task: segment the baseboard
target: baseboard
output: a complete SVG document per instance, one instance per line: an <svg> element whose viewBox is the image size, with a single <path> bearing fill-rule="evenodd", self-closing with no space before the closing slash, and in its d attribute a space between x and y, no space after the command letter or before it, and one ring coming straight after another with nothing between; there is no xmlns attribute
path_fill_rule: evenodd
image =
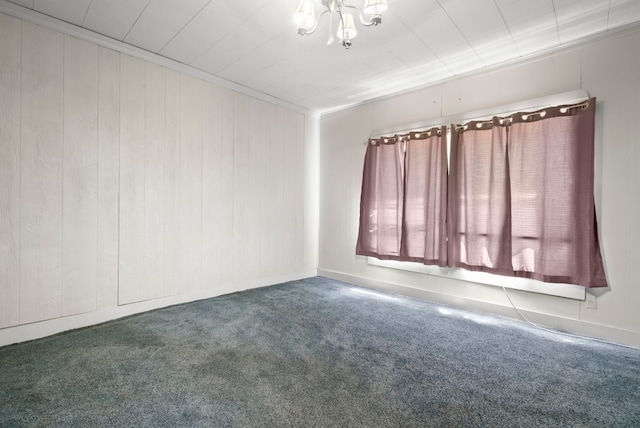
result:
<svg viewBox="0 0 640 428"><path fill-rule="evenodd" d="M372 257L367 257L367 264L404 271L413 272L451 279L455 279L463 281L524 291L583 301L586 297L585 287L571 284L555 283L547 283L527 278L519 277L508 277L477 271L471 271L459 268L442 268L438 266L430 266L419 263L391 260L382 260Z"/></svg>
<svg viewBox="0 0 640 428"><path fill-rule="evenodd" d="M0 329L0 347L45 337L67 331L94 325L136 314L171 306L210 298L232 293L316 276L317 272L314 270L292 274L225 285L209 290L204 290L199 292L167 297L101 309L93 312L54 319Z"/></svg>
<svg viewBox="0 0 640 428"><path fill-rule="evenodd" d="M364 287L432 302L520 320L522 320L513 307L435 292L401 284L383 281L325 269L318 268L318 275ZM566 318L548 314L519 309L527 318L538 325L557 331L593 338L636 348L640 348L640 333L609 326L595 324L575 319Z"/></svg>

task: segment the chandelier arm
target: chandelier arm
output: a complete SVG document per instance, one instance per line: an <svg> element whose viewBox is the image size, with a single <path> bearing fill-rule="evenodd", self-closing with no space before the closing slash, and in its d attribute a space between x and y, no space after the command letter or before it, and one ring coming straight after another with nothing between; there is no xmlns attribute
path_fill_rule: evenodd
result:
<svg viewBox="0 0 640 428"><path fill-rule="evenodd" d="M344 18L342 13L342 9L341 8L337 10L341 23L341 26L338 28L342 28L342 34L341 38L343 41L343 46L348 49L350 44L347 39L345 33L345 27Z"/></svg>
<svg viewBox="0 0 640 428"><path fill-rule="evenodd" d="M309 35L314 33L318 27L320 21L323 15L331 11L329 9L325 9L327 10L322 11L315 20L314 25L311 30L307 31L305 31L304 35Z"/></svg>
<svg viewBox="0 0 640 428"><path fill-rule="evenodd" d="M334 40L333 34L334 32L333 21L333 17L330 13L329 18L329 36L327 42L327 46L331 46L333 44Z"/></svg>
<svg viewBox="0 0 640 428"><path fill-rule="evenodd" d="M347 8L352 9L356 11L360 22L363 26L367 27L377 25L375 21L366 21L361 10L358 7L350 5L343 5L343 8Z"/></svg>

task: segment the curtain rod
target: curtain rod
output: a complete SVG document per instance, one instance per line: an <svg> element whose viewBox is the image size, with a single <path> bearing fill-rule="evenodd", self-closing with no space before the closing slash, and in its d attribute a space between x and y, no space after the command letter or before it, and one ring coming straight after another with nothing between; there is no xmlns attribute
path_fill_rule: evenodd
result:
<svg viewBox="0 0 640 428"><path fill-rule="evenodd" d="M416 130L403 134L396 134L392 136L382 136L378 138L369 138L366 142L365 140L365 145L371 143L372 145L392 143L406 139L404 138L413 139L411 138L420 139L423 135L426 137L431 137L432 133L440 136L442 133L441 127L433 127L430 129L420 131Z"/></svg>
<svg viewBox="0 0 640 428"><path fill-rule="evenodd" d="M495 116L492 119L484 121L471 121L466 124L462 125L454 124L456 130L467 129L470 122L474 122L479 129L482 125L489 124L493 123L494 118L498 118L501 125L504 121L509 122L513 121L513 116L522 112L520 112L516 112L506 116ZM561 107L559 111L564 114L569 110L577 108L582 108L583 110L589 107L589 100L583 102L570 105L565 105ZM523 112L522 115L522 119L526 120L530 117L535 116L539 116L544 117L546 114L547 108L552 107L558 107L556 106L551 106L532 112Z"/></svg>
<svg viewBox="0 0 640 428"><path fill-rule="evenodd" d="M575 90L546 96L538 98L518 101L508 104L490 107L482 109L445 116L442 116L418 122L400 124L392 127L377 129L373 130L370 134L369 138L379 138L385 135L392 135L406 133L416 129L437 127L445 123L467 122L472 120L504 115L505 116L519 111L535 109L552 105L559 105L585 101L590 98L589 93L583 89Z"/></svg>

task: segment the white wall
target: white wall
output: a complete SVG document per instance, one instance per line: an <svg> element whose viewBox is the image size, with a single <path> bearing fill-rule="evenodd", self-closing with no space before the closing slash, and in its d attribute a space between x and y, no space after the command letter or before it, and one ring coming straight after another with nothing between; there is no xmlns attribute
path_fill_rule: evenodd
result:
<svg viewBox="0 0 640 428"><path fill-rule="evenodd" d="M640 113L640 30L635 29L521 63L456 79L437 86L324 116L321 120L320 227L319 273L363 285L381 288L446 303L517 317L501 289L497 287L367 265L366 258L354 255L358 224L361 175L366 140L372 130L390 128L404 124L430 120L583 88L597 98L595 182L595 196L602 248L610 289L598 294L596 309L590 309L581 301L510 290L515 304L535 321L552 327L640 346L640 318L637 307L640 297L640 250L640 193L637 188L640 178L640 140L635 129Z"/></svg>
<svg viewBox="0 0 640 428"><path fill-rule="evenodd" d="M292 279L315 275L317 256L317 119L306 115L32 23L0 14L0 346L148 309Z"/></svg>

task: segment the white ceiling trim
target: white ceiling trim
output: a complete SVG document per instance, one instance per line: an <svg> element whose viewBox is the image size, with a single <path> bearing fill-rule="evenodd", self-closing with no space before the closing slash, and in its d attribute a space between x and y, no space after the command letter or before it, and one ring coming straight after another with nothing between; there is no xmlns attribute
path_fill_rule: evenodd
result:
<svg viewBox="0 0 640 428"><path fill-rule="evenodd" d="M4 0L0 0L0 12L7 15L69 35L124 54L129 55L172 70L184 73L211 83L252 97L267 102L316 118L320 116L319 112L313 111L261 92L245 87L194 68L190 66L162 56L110 38L49 16Z"/></svg>
<svg viewBox="0 0 640 428"><path fill-rule="evenodd" d="M633 33L640 32L640 22L636 22L628 24L608 30L602 33L598 33L579 39L564 43L555 47L549 48L541 52L532 53L527 55L500 63L473 70L442 79L435 82L381 96L356 103L342 105L332 109L323 110L319 112L320 116L328 115L339 112L343 110L364 106L369 104L398 96L411 94L425 89L434 87L460 79L521 65L549 57L555 56L562 52L574 50L595 43Z"/></svg>

